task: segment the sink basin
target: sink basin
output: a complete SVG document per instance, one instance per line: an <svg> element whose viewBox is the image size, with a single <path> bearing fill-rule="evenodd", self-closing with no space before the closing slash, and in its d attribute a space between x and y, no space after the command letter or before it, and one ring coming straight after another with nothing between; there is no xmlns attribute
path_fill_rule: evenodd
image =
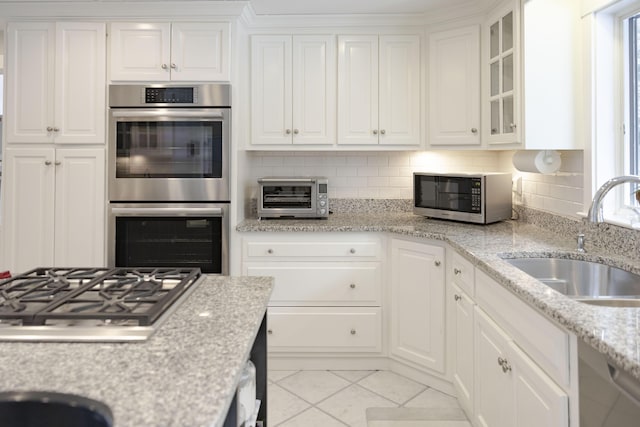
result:
<svg viewBox="0 0 640 427"><path fill-rule="evenodd" d="M622 269L595 262L579 260L556 258L514 258L504 260L547 285L551 288L567 296L588 304L613 307L640 307L640 276Z"/></svg>
<svg viewBox="0 0 640 427"><path fill-rule="evenodd" d="M113 417L109 408L101 402L75 395L51 392L27 391L29 392L0 392L0 426L5 427L113 427Z"/></svg>

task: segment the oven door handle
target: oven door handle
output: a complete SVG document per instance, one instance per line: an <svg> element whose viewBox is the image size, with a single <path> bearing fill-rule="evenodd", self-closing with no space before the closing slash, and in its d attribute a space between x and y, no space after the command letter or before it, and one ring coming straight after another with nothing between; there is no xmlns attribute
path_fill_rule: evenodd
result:
<svg viewBox="0 0 640 427"><path fill-rule="evenodd" d="M180 118L215 118L222 119L223 116L222 112L216 111L210 111L201 109L195 110L171 110L169 111L161 109L151 110L137 110L134 109L130 110L111 110L111 116L115 118L159 118L163 117Z"/></svg>
<svg viewBox="0 0 640 427"><path fill-rule="evenodd" d="M222 208L111 208L112 215L121 216L186 216L184 217L193 216L205 216L222 217L224 216L224 212Z"/></svg>

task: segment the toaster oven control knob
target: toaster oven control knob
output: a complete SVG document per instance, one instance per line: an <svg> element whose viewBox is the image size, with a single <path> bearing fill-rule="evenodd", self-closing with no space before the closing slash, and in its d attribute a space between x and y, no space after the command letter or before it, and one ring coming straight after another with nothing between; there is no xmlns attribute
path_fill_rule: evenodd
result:
<svg viewBox="0 0 640 427"><path fill-rule="evenodd" d="M326 202L325 200L321 200L319 203L321 207L322 205L322 207L326 206Z"/></svg>
<svg viewBox="0 0 640 427"><path fill-rule="evenodd" d="M320 210L320 214L324 215L325 213L326 215L326 210L325 208L321 208Z"/></svg>

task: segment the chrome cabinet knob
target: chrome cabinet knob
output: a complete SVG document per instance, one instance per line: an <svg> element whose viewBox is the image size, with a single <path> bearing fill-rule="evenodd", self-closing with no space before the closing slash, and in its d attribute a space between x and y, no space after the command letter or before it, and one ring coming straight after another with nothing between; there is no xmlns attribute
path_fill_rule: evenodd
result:
<svg viewBox="0 0 640 427"><path fill-rule="evenodd" d="M354 283L352 283L349 285L351 289L355 289L356 288L356 284Z"/></svg>
<svg viewBox="0 0 640 427"><path fill-rule="evenodd" d="M351 329L350 332L351 335L355 335L356 334L356 330L355 329Z"/></svg>
<svg viewBox="0 0 640 427"><path fill-rule="evenodd" d="M299 130L298 129L294 129L293 132L295 135L299 134Z"/></svg>
<svg viewBox="0 0 640 427"><path fill-rule="evenodd" d="M162 64L161 67L161 68L165 70L169 67L165 64Z"/></svg>
<svg viewBox="0 0 640 427"><path fill-rule="evenodd" d="M43 163L48 166L52 164L52 161L47 160Z"/></svg>
<svg viewBox="0 0 640 427"><path fill-rule="evenodd" d="M434 260L434 264L437 268L438 267L441 265L441 261L437 260L435 262Z"/></svg>
<svg viewBox="0 0 640 427"><path fill-rule="evenodd" d="M54 132L59 132L59 128L55 127L53 129Z"/></svg>
<svg viewBox="0 0 640 427"><path fill-rule="evenodd" d="M286 129L285 132L288 136L289 135L292 133L291 130L292 129Z"/></svg>
<svg viewBox="0 0 640 427"><path fill-rule="evenodd" d="M478 133L478 129L476 128L471 128L471 132L474 134Z"/></svg>
<svg viewBox="0 0 640 427"><path fill-rule="evenodd" d="M503 364L507 361L501 357L498 357L497 361L499 366L503 366Z"/></svg>
<svg viewBox="0 0 640 427"><path fill-rule="evenodd" d="M54 163L56 166L61 165L62 162L60 161L55 161L55 163Z"/></svg>
<svg viewBox="0 0 640 427"><path fill-rule="evenodd" d="M516 124L514 123L510 123L509 127L512 129L516 128Z"/></svg>
<svg viewBox="0 0 640 427"><path fill-rule="evenodd" d="M270 248L270 249L267 250L268 255L269 254L273 254L274 252L274 250Z"/></svg>
<svg viewBox="0 0 640 427"><path fill-rule="evenodd" d="M177 67L175 63L171 63L170 66L172 69L176 69Z"/></svg>
<svg viewBox="0 0 640 427"><path fill-rule="evenodd" d="M373 129L375 130L373 130L373 135L377 135L378 134L378 130Z"/></svg>
<svg viewBox="0 0 640 427"><path fill-rule="evenodd" d="M459 295L455 294L454 296L454 300L457 301L461 300L463 298Z"/></svg>
<svg viewBox="0 0 640 427"><path fill-rule="evenodd" d="M460 269L456 268L454 268L454 273L455 275L459 275L463 272Z"/></svg>
<svg viewBox="0 0 640 427"><path fill-rule="evenodd" d="M349 252L352 254L355 254L356 253L356 249L355 248L351 248Z"/></svg>
<svg viewBox="0 0 640 427"><path fill-rule="evenodd" d="M48 132L52 132L54 130L53 127L49 126L46 128L47 133Z"/></svg>
<svg viewBox="0 0 640 427"><path fill-rule="evenodd" d="M386 133L386 132L383 128L381 131L380 129L380 134L385 135Z"/></svg>
<svg viewBox="0 0 640 427"><path fill-rule="evenodd" d="M273 332L272 329L268 329L267 332L270 336Z"/></svg>

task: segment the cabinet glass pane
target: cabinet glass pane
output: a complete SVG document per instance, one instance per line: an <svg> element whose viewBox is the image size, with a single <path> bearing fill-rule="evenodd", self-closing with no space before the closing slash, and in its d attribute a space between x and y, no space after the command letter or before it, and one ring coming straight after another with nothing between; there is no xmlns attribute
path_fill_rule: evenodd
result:
<svg viewBox="0 0 640 427"><path fill-rule="evenodd" d="M512 48L513 48L513 13L511 12L504 17L503 16L502 23L502 52L504 52Z"/></svg>
<svg viewBox="0 0 640 427"><path fill-rule="evenodd" d="M495 101L491 101L491 135L495 135L499 133L500 125L500 106L498 100L493 100Z"/></svg>
<svg viewBox="0 0 640 427"><path fill-rule="evenodd" d="M512 95L507 97L503 98L503 133L507 134L508 133L513 133L515 129L514 124L514 105Z"/></svg>
<svg viewBox="0 0 640 427"><path fill-rule="evenodd" d="M490 76L491 80L490 87L490 95L493 96L498 95L499 91L499 60L490 65Z"/></svg>
<svg viewBox="0 0 640 427"><path fill-rule="evenodd" d="M499 53L499 22L495 22L490 28L490 58L496 57Z"/></svg>
<svg viewBox="0 0 640 427"><path fill-rule="evenodd" d="M503 74L502 78L503 84L502 92L508 92L513 90L513 55L509 54L503 58Z"/></svg>

